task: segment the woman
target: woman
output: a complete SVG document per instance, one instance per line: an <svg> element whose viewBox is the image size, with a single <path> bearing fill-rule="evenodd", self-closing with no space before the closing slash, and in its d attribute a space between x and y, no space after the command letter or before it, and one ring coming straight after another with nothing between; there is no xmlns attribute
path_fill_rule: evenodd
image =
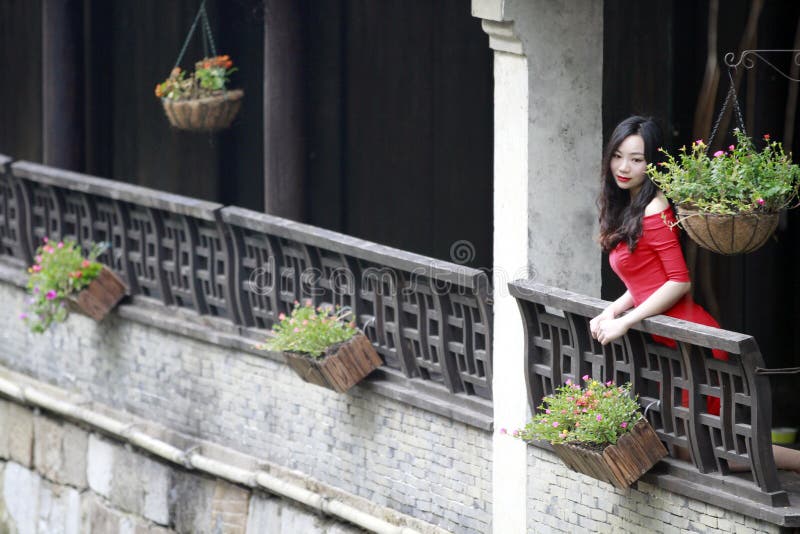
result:
<svg viewBox="0 0 800 534"><path fill-rule="evenodd" d="M719 328L715 319L691 299L689 276L678 238L678 229L672 209L663 194L646 175L647 163L657 163L661 142L660 129L652 119L633 115L620 123L612 134L603 157L603 182L599 200L600 216L600 245L608 252L611 267L624 283L627 291L590 322L591 335L605 345L623 336L632 325L650 316L661 314ZM800 470L800 452L773 446L776 464L782 469ZM720 415L720 403L718 398L707 397L707 413ZM675 340L653 335L654 341L672 347L676 347ZM713 358L728 360L727 352L713 349ZM684 391L683 404L688 406L688 395Z"/></svg>
<svg viewBox="0 0 800 534"><path fill-rule="evenodd" d="M599 202L600 210L600 244L609 254L610 265L627 287L626 292L590 322L591 334L605 345L623 336L633 324L653 315L662 314L715 327L720 326L706 311L691 300L689 275L681 249L673 212L664 195L646 174L647 163L659 160L657 147L661 146L660 129L652 119L634 116L621 122L612 134L603 159L604 178ZM676 346L673 340L655 337L655 341L671 346ZM713 356L727 360L727 354L717 350ZM632 308L630 312L620 317L623 312Z"/></svg>

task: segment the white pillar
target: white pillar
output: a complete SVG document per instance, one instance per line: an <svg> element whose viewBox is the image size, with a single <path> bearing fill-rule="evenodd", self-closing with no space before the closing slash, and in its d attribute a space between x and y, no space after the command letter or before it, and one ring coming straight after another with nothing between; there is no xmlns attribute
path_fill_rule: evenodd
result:
<svg viewBox="0 0 800 534"><path fill-rule="evenodd" d="M595 201L599 188L600 161L602 153L602 1L587 0L472 0L472 15L481 19L494 53L494 240L493 396L495 431L493 442L493 533L527 532L527 477L537 475L527 472L527 445L509 435L515 429L523 427L529 416L524 377L524 336L519 309L507 290L506 282L518 278L527 278L596 296L600 294L601 250L594 240L598 230Z"/></svg>

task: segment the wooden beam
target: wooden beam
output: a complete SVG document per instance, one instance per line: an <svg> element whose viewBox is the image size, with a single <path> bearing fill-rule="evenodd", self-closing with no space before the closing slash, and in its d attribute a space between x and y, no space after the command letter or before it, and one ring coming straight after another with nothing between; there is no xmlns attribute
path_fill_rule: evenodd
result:
<svg viewBox="0 0 800 534"><path fill-rule="evenodd" d="M49 165L77 171L84 170L84 109L83 0L45 0L42 5L42 44L43 162Z"/></svg>
<svg viewBox="0 0 800 534"><path fill-rule="evenodd" d="M300 3L293 0L265 0L264 75L264 143L265 209L267 213L299 221L304 219L305 147L303 101L305 93L302 74L303 56L301 33L302 11Z"/></svg>

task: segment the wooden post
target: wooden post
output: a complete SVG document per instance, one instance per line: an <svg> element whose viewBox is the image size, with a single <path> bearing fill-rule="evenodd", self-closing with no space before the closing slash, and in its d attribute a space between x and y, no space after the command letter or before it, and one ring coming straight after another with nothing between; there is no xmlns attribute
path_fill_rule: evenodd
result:
<svg viewBox="0 0 800 534"><path fill-rule="evenodd" d="M264 77L264 137L265 209L267 213L300 221L304 219L305 146L303 105L304 89L302 81L303 51L301 35L302 11L299 3L292 0L265 0Z"/></svg>
<svg viewBox="0 0 800 534"><path fill-rule="evenodd" d="M42 4L42 114L43 160L45 164L81 172L84 166L84 103L83 0L45 0Z"/></svg>

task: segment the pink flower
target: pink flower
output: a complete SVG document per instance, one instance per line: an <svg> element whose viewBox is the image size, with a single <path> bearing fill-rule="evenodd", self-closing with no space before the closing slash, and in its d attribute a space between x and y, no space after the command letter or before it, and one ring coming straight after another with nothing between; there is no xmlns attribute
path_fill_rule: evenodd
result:
<svg viewBox="0 0 800 534"><path fill-rule="evenodd" d="M63 242L59 242L57 245L58 250L59 249L62 249L64 246Z"/></svg>
<svg viewBox="0 0 800 534"><path fill-rule="evenodd" d="M519 436L519 430L514 430L512 436L516 438L517 437Z"/></svg>
<svg viewBox="0 0 800 534"><path fill-rule="evenodd" d="M293 330L294 333L298 333L300 331L299 327L295 327Z"/></svg>
<svg viewBox="0 0 800 534"><path fill-rule="evenodd" d="M605 385L607 386L611 386L613 382L610 380L606 382Z"/></svg>
<svg viewBox="0 0 800 534"><path fill-rule="evenodd" d="M48 243L49 240L47 236L45 236L44 238L43 236L43 241L44 243Z"/></svg>
<svg viewBox="0 0 800 534"><path fill-rule="evenodd" d="M312 306L312 300L310 299L306 299L305 301L305 305L308 306Z"/></svg>
<svg viewBox="0 0 800 534"><path fill-rule="evenodd" d="M571 379L567 379L566 383L564 384L568 385L571 385L572 383Z"/></svg>
<svg viewBox="0 0 800 534"><path fill-rule="evenodd" d="M499 431L500 434L503 435L507 435L507 433L508 433L506 428L500 428Z"/></svg>
<svg viewBox="0 0 800 534"><path fill-rule="evenodd" d="M582 411L583 413L587 413L588 411L588 409L587 408L583 408Z"/></svg>
<svg viewBox="0 0 800 534"><path fill-rule="evenodd" d="M304 326L308 325L308 320L304 320L302 323L303 327Z"/></svg>
<svg viewBox="0 0 800 534"><path fill-rule="evenodd" d="M47 300L52 300L56 298L57 297L57 293L55 290L51 290L47 292L46 297Z"/></svg>
<svg viewBox="0 0 800 534"><path fill-rule="evenodd" d="M19 316L20 319L23 320L27 319L28 318L28 314L26 313L21 313Z"/></svg>
<svg viewBox="0 0 800 534"><path fill-rule="evenodd" d="M41 263L43 259L43 257L41 255L37 255L35 258L36 263Z"/></svg>
<svg viewBox="0 0 800 534"><path fill-rule="evenodd" d="M628 424L627 422L623 422L622 421L621 426L623 429L627 428Z"/></svg>
<svg viewBox="0 0 800 534"><path fill-rule="evenodd" d="M731 152L735 150L735 146L730 144L728 148L730 152L731 150Z"/></svg>
<svg viewBox="0 0 800 534"><path fill-rule="evenodd" d="M724 151L720 150L718 151L717 151L712 155L716 158L724 155Z"/></svg>
<svg viewBox="0 0 800 534"><path fill-rule="evenodd" d="M545 412L546 414L550 414L551 413L550 409L546 409Z"/></svg>
<svg viewBox="0 0 800 534"><path fill-rule="evenodd" d="M554 421L552 424L553 427L556 428L559 426L559 422L558 421Z"/></svg>
<svg viewBox="0 0 800 534"><path fill-rule="evenodd" d="M90 260L84 259L81 264L82 269L83 268L86 268L90 266L91 264Z"/></svg>
<svg viewBox="0 0 800 534"><path fill-rule="evenodd" d="M603 418L602 414L597 414L596 419L597 421L601 421Z"/></svg>
<svg viewBox="0 0 800 534"><path fill-rule="evenodd" d="M40 272L42 268L41 265L37 264L36 264L32 266L32 270L35 272Z"/></svg>
<svg viewBox="0 0 800 534"><path fill-rule="evenodd" d="M285 313L280 313L278 317L281 321L285 319L286 317Z"/></svg>
<svg viewBox="0 0 800 534"><path fill-rule="evenodd" d="M702 139L698 139L696 140L695 140L694 144L699 145L700 145L704 144Z"/></svg>
<svg viewBox="0 0 800 534"><path fill-rule="evenodd" d="M590 379L589 375L587 374L585 375L583 375L582 380L587 381Z"/></svg>
<svg viewBox="0 0 800 534"><path fill-rule="evenodd" d="M759 198L757 201L758 204L763 206L765 204L765 200L763 198Z"/></svg>

